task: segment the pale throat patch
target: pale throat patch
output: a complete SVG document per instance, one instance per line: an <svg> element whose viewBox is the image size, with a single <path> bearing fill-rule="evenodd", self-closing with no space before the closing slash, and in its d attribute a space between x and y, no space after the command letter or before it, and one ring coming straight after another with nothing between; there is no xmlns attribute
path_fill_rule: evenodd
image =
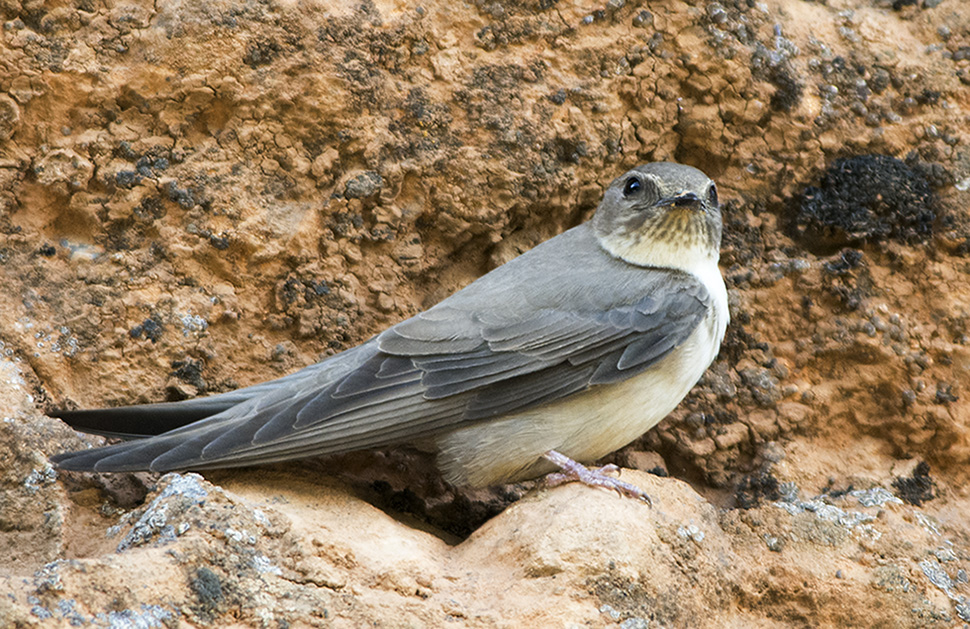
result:
<svg viewBox="0 0 970 629"><path fill-rule="evenodd" d="M688 239L672 241L650 238L643 239L641 231L620 235L615 233L597 237L602 247L612 255L634 265L648 267L673 269L685 271L705 280L712 271L719 274L717 266L719 252L716 247L710 247L700 239Z"/></svg>

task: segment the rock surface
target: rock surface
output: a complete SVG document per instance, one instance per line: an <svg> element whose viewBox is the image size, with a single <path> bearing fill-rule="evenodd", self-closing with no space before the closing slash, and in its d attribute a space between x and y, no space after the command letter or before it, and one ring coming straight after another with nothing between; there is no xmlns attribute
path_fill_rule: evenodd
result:
<svg viewBox="0 0 970 629"><path fill-rule="evenodd" d="M970 622L970 349L970 195L970 5L954 0L883 0L557 3L249 2L121 2L5 0L0 15L0 510L0 626L363 626L619 626L623 627L960 626ZM48 455L96 442L43 415L44 409L181 399L267 380L339 351L428 306L490 269L590 216L607 182L634 163L676 159L714 176L726 205L722 267L731 293L732 325L718 361L672 417L611 459L655 498L653 508L589 488L517 486L476 493L453 492L426 476L426 463L401 451L199 476L56 474Z"/></svg>

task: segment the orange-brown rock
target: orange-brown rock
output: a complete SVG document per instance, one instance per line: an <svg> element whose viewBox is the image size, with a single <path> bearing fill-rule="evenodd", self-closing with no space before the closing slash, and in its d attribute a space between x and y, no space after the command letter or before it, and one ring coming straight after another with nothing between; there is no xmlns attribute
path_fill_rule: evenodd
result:
<svg viewBox="0 0 970 629"><path fill-rule="evenodd" d="M955 0L560 2L234 2L6 0L0 3L0 612L2 626L137 625L380 626L959 626L970 621L970 376L970 223L967 219L970 183L970 6ZM46 456L99 440L78 436L43 410L166 400L217 392L282 375L361 341L590 215L606 183L632 164L671 159L700 167L717 180L726 206L722 266L730 291L733 322L718 360L677 412L613 459L655 498L653 508L592 489L515 487L456 494L427 475L427 461L399 451L257 470L163 477L56 474Z"/></svg>

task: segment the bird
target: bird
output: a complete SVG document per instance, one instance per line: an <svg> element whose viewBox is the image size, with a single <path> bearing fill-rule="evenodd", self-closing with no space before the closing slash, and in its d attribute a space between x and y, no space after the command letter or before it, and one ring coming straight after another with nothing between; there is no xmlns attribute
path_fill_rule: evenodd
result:
<svg viewBox="0 0 970 629"><path fill-rule="evenodd" d="M63 410L52 412L80 431L125 438L121 443L59 454L51 458L59 469L100 472L201 470L273 463L308 457L403 446L431 450L444 480L456 486L482 487L551 475L559 482L577 479L648 499L639 489L612 477L613 468L588 469L585 465L627 445L658 423L679 404L717 356L729 322L727 291L718 265L723 222L715 183L699 169L678 163L656 162L640 165L611 181L591 219L542 243L488 273L423 312L394 325L361 344L278 379L221 394L183 401L89 410Z"/></svg>

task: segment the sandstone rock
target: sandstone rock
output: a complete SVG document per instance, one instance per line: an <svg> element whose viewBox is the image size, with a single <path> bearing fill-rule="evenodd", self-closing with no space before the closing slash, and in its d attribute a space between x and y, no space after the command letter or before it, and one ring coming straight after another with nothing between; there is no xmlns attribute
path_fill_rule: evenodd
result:
<svg viewBox="0 0 970 629"><path fill-rule="evenodd" d="M970 478L968 217L967 97L970 6L959 2L768 2L604 3L250 3L135 0L118 5L0 2L0 280L0 626L112 625L529 626L952 626L969 622ZM655 497L652 508L582 487L510 487L475 493L444 489L419 455L397 450L261 470L164 477L56 475L46 456L91 442L41 413L50 406L136 403L222 391L275 377L350 346L434 302L533 245L587 218L609 180L635 163L666 159L693 164L715 177L726 207L722 267L730 290L733 321L717 364L672 416L613 460L632 467L667 470L669 479L623 470ZM826 174L836 164L873 164L864 200ZM925 207L885 203L905 178Z"/></svg>

